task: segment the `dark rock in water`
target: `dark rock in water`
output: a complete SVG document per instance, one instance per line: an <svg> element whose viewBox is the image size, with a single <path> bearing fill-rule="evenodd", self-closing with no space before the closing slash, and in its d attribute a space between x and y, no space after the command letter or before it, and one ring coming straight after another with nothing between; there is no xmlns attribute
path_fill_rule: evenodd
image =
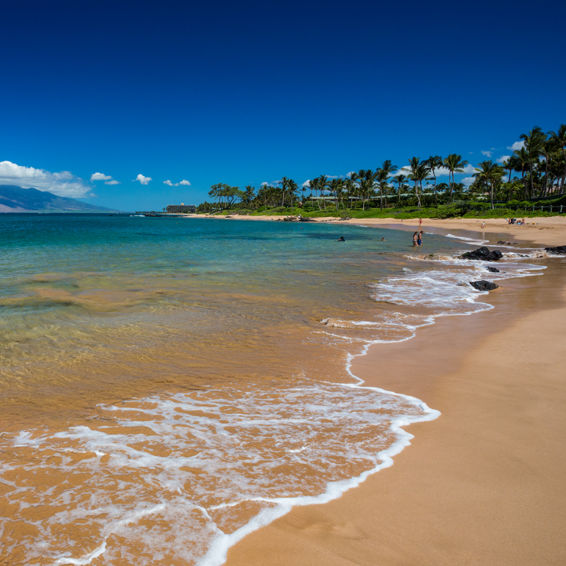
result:
<svg viewBox="0 0 566 566"><path fill-rule="evenodd" d="M549 253L556 254L562 254L566 255L566 245L562 246L550 247L545 247L545 251Z"/></svg>
<svg viewBox="0 0 566 566"><path fill-rule="evenodd" d="M493 273L498 272L500 272L500 270L494 267L490 266L488 266L487 269L488 271Z"/></svg>
<svg viewBox="0 0 566 566"><path fill-rule="evenodd" d="M487 247L483 246L475 250L465 253L460 256L461 259L479 260L486 261L497 261L503 257L503 254L498 250L490 251Z"/></svg>
<svg viewBox="0 0 566 566"><path fill-rule="evenodd" d="M480 281L476 281L470 282L470 285L480 291L490 291L499 287L497 284L484 280L478 280Z"/></svg>
<svg viewBox="0 0 566 566"><path fill-rule="evenodd" d="M507 245L512 246L513 244L513 243L509 241L505 241L501 240L497 242L497 245Z"/></svg>

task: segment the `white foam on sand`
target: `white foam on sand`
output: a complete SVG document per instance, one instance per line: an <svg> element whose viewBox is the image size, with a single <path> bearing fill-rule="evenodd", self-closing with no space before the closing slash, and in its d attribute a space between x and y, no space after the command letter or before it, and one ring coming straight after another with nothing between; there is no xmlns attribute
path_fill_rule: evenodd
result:
<svg viewBox="0 0 566 566"><path fill-rule="evenodd" d="M460 240L471 245L482 245L488 243L488 240L467 237L455 235L454 235L450 233L445 235L447 238Z"/></svg>

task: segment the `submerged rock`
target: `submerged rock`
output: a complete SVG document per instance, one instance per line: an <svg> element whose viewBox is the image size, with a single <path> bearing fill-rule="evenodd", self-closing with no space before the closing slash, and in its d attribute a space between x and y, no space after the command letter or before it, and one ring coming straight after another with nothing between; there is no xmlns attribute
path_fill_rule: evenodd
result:
<svg viewBox="0 0 566 566"><path fill-rule="evenodd" d="M492 266L488 266L487 269L488 271L493 273L498 272L500 272L500 270Z"/></svg>
<svg viewBox="0 0 566 566"><path fill-rule="evenodd" d="M487 261L497 261L503 257L502 251L496 250L491 251L487 247L483 246L475 250L468 252L466 252L460 256L461 259L465 259Z"/></svg>
<svg viewBox="0 0 566 566"><path fill-rule="evenodd" d="M562 245L564 246L546 247L545 250L546 252L554 254L562 254L566 255L566 245Z"/></svg>
<svg viewBox="0 0 566 566"><path fill-rule="evenodd" d="M474 281L470 282L470 285L480 291L490 291L495 289L499 287L498 285L492 282L484 280L480 280L478 281Z"/></svg>

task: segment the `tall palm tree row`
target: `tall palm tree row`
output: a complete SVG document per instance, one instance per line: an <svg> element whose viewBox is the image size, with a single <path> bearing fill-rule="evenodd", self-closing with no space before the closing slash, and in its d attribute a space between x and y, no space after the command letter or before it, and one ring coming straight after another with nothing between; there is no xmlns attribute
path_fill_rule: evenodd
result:
<svg viewBox="0 0 566 566"><path fill-rule="evenodd" d="M483 161L474 168L473 183L468 187L456 182L456 175L468 172L468 163L460 154L452 153L443 158L438 155L432 155L423 160L413 156L409 161L409 165L399 169L389 160L385 160L376 170L361 169L342 178L320 175L304 183L301 188L302 196L298 195L299 187L293 179L285 177L273 184L263 183L257 192L250 184L243 190L220 182L212 186L208 194L217 201L220 208L231 208L238 199L243 207L254 208L265 206L288 207L315 201L319 210L326 209L328 198L335 203L336 208L345 207L345 201L351 207L359 201L363 210L378 199L380 210L390 205L388 200L396 183L397 205L402 204L402 195L407 198L410 180L413 186L414 202L420 207L431 188L436 206L440 202L454 202L457 193L459 198L489 197L492 208L496 198L521 198L525 200L560 195L566 192L566 124L561 124L556 131L544 132L538 125L520 136L520 143L510 156L496 163L490 160ZM448 176L447 183L438 181L439 176ZM427 185L428 192L423 192L424 181L433 182ZM432 200L427 197L428 205Z"/></svg>

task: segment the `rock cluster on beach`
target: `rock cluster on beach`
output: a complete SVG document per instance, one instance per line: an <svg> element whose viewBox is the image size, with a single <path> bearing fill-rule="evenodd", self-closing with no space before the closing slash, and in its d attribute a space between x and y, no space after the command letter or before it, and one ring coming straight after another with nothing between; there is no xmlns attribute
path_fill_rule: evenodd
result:
<svg viewBox="0 0 566 566"><path fill-rule="evenodd" d="M478 249L466 252L459 257L462 259L476 260L487 261L496 261L500 260L503 256L502 252L498 250L489 250L487 247L483 246Z"/></svg>
<svg viewBox="0 0 566 566"><path fill-rule="evenodd" d="M484 280L480 280L478 281L474 281L470 282L470 285L480 291L490 291L495 289L499 287L498 285L492 282Z"/></svg>
<svg viewBox="0 0 566 566"><path fill-rule="evenodd" d="M561 245L563 246L547 247L546 246L545 251L548 253L564 255L566 255L566 245Z"/></svg>

